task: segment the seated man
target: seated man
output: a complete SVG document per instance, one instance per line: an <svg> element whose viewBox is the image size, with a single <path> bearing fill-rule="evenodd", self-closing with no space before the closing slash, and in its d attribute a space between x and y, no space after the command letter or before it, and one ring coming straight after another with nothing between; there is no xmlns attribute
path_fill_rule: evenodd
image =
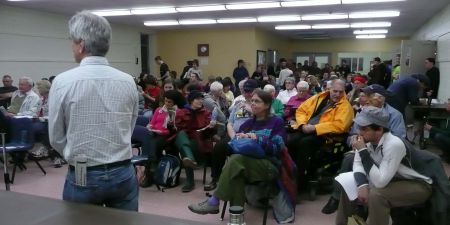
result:
<svg viewBox="0 0 450 225"><path fill-rule="evenodd" d="M12 95L17 89L18 88L12 85L13 81L11 76L9 75L4 75L2 81L4 86L2 87L0 87L0 106L2 106L6 108L9 106L11 99Z"/></svg>
<svg viewBox="0 0 450 225"><path fill-rule="evenodd" d="M362 108L370 106L380 108L384 111L389 115L389 120L388 127L394 135L404 138L406 137L406 129L404 121L401 113L397 110L392 107L387 103L385 103L385 96L389 94L385 90L383 86L377 84L373 84L369 86L362 89L361 88L360 99L363 94L366 101L365 106L361 106ZM334 190L329 200L322 210L323 214L329 214L333 213L337 210L339 203L340 193L340 189L335 185ZM354 156L354 151L346 153L341 165L339 172L340 173L352 171L352 168ZM349 133L349 138L347 139L347 143L351 148L351 140L353 136L358 134L359 128L357 124L353 123L352 127ZM358 111L357 115L360 113Z"/></svg>
<svg viewBox="0 0 450 225"><path fill-rule="evenodd" d="M7 116L11 117L16 116L36 116L37 114L40 103L40 97L32 90L33 86L33 80L28 77L23 77L19 79L19 89L13 93L11 101L11 105L7 109L9 112Z"/></svg>
<svg viewBox="0 0 450 225"><path fill-rule="evenodd" d="M450 146L450 128L442 129L435 126L433 126L428 123L424 125L424 129L428 130L430 132L430 136L433 141L443 152L442 157L448 162L450 162L450 153L448 149L448 146ZM447 111L450 112L450 98L448 101L447 107Z"/></svg>
<svg viewBox="0 0 450 225"><path fill-rule="evenodd" d="M326 142L334 139L337 135L341 135L347 133L351 125L354 113L352 108L345 95L345 82L341 80L333 80L331 84L330 90L316 95L305 101L296 111L296 124L292 124L292 128L299 131L291 136L290 140L288 140L288 148L292 157L297 164L298 172L298 187L304 187L307 181L305 174L307 169L312 171L316 168L309 168L308 162L310 157L314 155ZM307 174L311 177L311 172Z"/></svg>
<svg viewBox="0 0 450 225"><path fill-rule="evenodd" d="M352 148L356 151L353 166L353 174L358 190L358 201L368 206L370 225L384 225L389 224L390 208L407 206L424 203L431 196L432 190L431 186L432 180L428 177L422 175L413 169L400 163L406 154L406 148L402 140L392 134L389 130L389 114L382 109L370 106L365 108L356 117L354 121L359 127L359 135L352 138ZM353 213L353 209L352 204L357 203L350 201L345 192L342 192L341 199L336 219L336 225L347 225L348 219Z"/></svg>

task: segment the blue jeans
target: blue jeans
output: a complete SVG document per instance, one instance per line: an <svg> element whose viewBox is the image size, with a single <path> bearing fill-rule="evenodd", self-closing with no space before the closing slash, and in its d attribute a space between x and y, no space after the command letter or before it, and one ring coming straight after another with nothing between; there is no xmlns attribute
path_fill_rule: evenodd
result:
<svg viewBox="0 0 450 225"><path fill-rule="evenodd" d="M138 205L139 187L133 166L130 164L106 169L102 168L96 169L88 169L87 174L87 184L85 187L76 185L75 180L75 174L74 170L69 168L64 187L63 194L63 200L83 203L87 203L114 208L134 211L138 211Z"/></svg>

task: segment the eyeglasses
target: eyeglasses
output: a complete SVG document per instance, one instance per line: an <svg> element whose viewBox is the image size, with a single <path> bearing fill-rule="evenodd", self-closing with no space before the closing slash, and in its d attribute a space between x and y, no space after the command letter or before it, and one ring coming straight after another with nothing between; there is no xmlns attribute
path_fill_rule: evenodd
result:
<svg viewBox="0 0 450 225"><path fill-rule="evenodd" d="M253 104L259 104L264 102L258 99L252 99L251 102Z"/></svg>

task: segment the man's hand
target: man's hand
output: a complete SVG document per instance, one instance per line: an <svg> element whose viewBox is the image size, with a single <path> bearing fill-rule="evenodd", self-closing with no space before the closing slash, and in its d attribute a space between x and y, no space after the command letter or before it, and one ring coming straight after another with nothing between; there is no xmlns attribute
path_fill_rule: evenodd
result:
<svg viewBox="0 0 450 225"><path fill-rule="evenodd" d="M432 126L427 123L424 125L424 129L430 131L432 128Z"/></svg>
<svg viewBox="0 0 450 225"><path fill-rule="evenodd" d="M302 126L302 129L303 133L308 134L316 132L314 131L316 130L314 125L306 124Z"/></svg>
<svg viewBox="0 0 450 225"><path fill-rule="evenodd" d="M366 185L364 186L363 186L359 188L358 189L358 199L361 203L366 204L368 203L369 193L369 187L370 186Z"/></svg>
<svg viewBox="0 0 450 225"><path fill-rule="evenodd" d="M367 147L366 146L364 139L363 138L363 137L356 135L355 135L351 137L351 144L353 149L359 150Z"/></svg>
<svg viewBox="0 0 450 225"><path fill-rule="evenodd" d="M6 115L6 116L11 118L15 116L16 116L16 114L8 112Z"/></svg>

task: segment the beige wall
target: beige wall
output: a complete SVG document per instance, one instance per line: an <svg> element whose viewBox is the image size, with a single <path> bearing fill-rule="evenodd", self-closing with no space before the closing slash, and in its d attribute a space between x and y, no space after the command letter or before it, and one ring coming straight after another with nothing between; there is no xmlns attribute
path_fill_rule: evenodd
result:
<svg viewBox="0 0 450 225"><path fill-rule="evenodd" d="M402 39L408 39L406 38L396 38L378 39L366 40L351 38L347 38L343 39L336 39L314 40L292 40L289 46L290 51L290 55L285 56L290 58L296 52L304 52L327 53L332 53L332 57L331 61L332 65L336 65L338 61L338 53L343 52L374 52L378 53L385 52L389 53L391 52L400 45Z"/></svg>
<svg viewBox="0 0 450 225"><path fill-rule="evenodd" d="M244 28L242 29L194 29L184 30L166 31L158 32L155 36L156 54L161 56L165 62L169 65L170 69L180 73L185 65L187 60L196 58L201 61L208 60L208 65L200 65L205 79L210 75L231 76L234 68L236 67L238 59L243 59L248 63L247 68L253 68L256 61L255 32L253 28ZM209 44L209 57L197 57L197 44Z"/></svg>
<svg viewBox="0 0 450 225"><path fill-rule="evenodd" d="M278 50L279 57L280 56L285 56L290 55L289 48L289 39L285 37L279 35L273 32L268 31L259 29L257 29L256 32L256 39L255 41L257 50L262 50L267 51L270 49L274 50Z"/></svg>

